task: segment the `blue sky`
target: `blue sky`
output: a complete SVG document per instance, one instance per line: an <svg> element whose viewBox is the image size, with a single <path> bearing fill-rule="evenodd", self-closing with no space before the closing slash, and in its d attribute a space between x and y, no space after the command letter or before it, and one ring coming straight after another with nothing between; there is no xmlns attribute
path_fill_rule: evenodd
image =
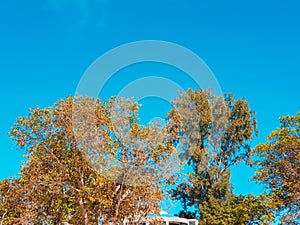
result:
<svg viewBox="0 0 300 225"><path fill-rule="evenodd" d="M0 179L16 175L20 168L23 153L16 149L7 134L18 116L27 114L29 108L51 106L58 99L74 94L78 83L85 70L93 61L110 49L129 42L143 40L162 40L176 43L190 49L202 58L214 73L223 91L234 93L236 97L243 97L249 102L252 109L256 111L260 133L254 144L264 140L268 134L278 126L278 117L282 115L295 114L300 110L299 92L300 74L300 2L295 0L277 1L244 1L160 0L149 1L137 0L122 1L118 0L33 0L29 1L13 0L3 0L0 4L0 64L2 108L1 112L0 141L1 150L0 165ZM247 179L251 177L251 172L243 167L234 171L233 182L237 193L258 193L261 189L253 184L248 184ZM160 116L167 110L167 106L157 100L161 110L153 109L153 100L148 105L146 100L143 115L148 112L153 116ZM125 79L118 80L116 75L110 87L118 87ZM137 69L139 74L147 74L146 67ZM158 68L157 73L163 73ZM129 68L130 73L135 71Z"/></svg>

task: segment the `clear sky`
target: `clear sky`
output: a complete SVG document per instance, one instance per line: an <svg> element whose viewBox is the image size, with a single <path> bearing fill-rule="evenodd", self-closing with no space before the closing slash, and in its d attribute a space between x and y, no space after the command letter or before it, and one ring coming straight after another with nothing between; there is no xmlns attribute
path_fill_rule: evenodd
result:
<svg viewBox="0 0 300 225"><path fill-rule="evenodd" d="M264 141L267 135L278 126L278 117L282 115L295 114L300 110L300 96L299 92L300 74L300 2L296 0L281 1L277 0L228 1L176 0L153 0L149 1L137 0L35 0L28 1L14 0L2 0L0 4L0 66L1 84L0 93L2 98L0 136L1 155L0 160L0 179L16 175L20 168L23 153L17 151L7 134L18 116L27 114L29 108L51 106L55 101L68 95L74 95L78 83L83 73L93 61L110 49L129 42L143 40L162 40L176 43L190 49L202 58L214 73L223 91L234 93L236 97L246 98L252 109L256 111L260 133L253 144ZM234 171L232 180L237 193L259 193L260 188L246 181L252 176L251 171L243 167ZM161 111L152 102L142 113L163 113L168 109L161 104ZM148 75L147 67L128 70L132 73ZM111 83L111 87L120 85L126 78L118 80L117 75ZM162 77L163 69L156 71L152 68L151 73L159 72ZM185 79L178 82L184 83Z"/></svg>

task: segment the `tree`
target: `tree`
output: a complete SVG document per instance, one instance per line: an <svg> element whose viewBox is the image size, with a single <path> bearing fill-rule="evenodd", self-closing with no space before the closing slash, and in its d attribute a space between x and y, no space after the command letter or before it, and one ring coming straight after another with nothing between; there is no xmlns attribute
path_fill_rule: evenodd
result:
<svg viewBox="0 0 300 225"><path fill-rule="evenodd" d="M267 197L261 198L266 200L262 202L259 197L252 196L237 196L233 194L232 187L230 183L230 168L243 162L252 165L251 158L253 151L250 147L249 142L257 132L254 114L250 109L248 103L243 99L234 99L233 94L217 97L209 90L189 90L185 93L181 93L174 103L169 117L176 117L179 122L179 133L180 137L179 148L194 172L189 173L189 178L187 182L180 184L178 188L173 190L171 194L174 198L184 203L183 211L179 212L181 216L190 216L196 214L200 216L200 224L211 224L215 225L222 224L250 224L259 221L263 224L272 219L272 214L270 210L262 205L267 203ZM196 211L189 211L187 207L196 208Z"/></svg>
<svg viewBox="0 0 300 225"><path fill-rule="evenodd" d="M23 206L20 202L18 198L14 197L20 194L19 193L14 187L16 187L16 180L11 180L7 179L0 182L0 223L1 225L8 224L13 224L13 221L10 219L13 217L17 218L18 217L21 210L26 210L21 206ZM30 217L29 213L27 216Z"/></svg>
<svg viewBox="0 0 300 225"><path fill-rule="evenodd" d="M255 179L266 186L269 193L273 195L274 204L280 205L277 210L281 218L281 222L284 224L300 224L300 112L295 116L285 116L280 118L281 126L269 135L266 143L262 143L257 146L257 153L259 157L258 161L259 169L256 174Z"/></svg>
<svg viewBox="0 0 300 225"><path fill-rule="evenodd" d="M138 120L138 105L130 100L115 97L106 102L102 102L98 99L77 96L73 98L69 97L59 101L53 107L44 109L31 109L30 113L26 118L20 117L17 121L10 134L20 148L25 150L27 159L24 164L19 177L12 181L6 180L1 182L0 191L0 213L1 222L7 224L59 224L63 222L68 222L72 224L96 224L100 215L103 219L103 223L107 224L109 221L121 223L125 219L141 219L149 213L156 213L160 210L158 204L162 197L161 186L171 170L167 166L176 150L174 146L175 133L170 131L171 124L165 127L158 125L142 126ZM166 169L169 173L161 173L161 169Z"/></svg>

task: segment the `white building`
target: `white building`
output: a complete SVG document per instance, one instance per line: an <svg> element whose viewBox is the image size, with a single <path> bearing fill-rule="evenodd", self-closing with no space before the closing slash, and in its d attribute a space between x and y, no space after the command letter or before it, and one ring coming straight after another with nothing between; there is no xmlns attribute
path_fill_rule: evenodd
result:
<svg viewBox="0 0 300 225"><path fill-rule="evenodd" d="M164 225L198 225L198 223L199 223L197 219L190 219L182 218L172 215L168 214L167 212L161 211L160 215L149 215L145 220L138 224L141 225L149 225L153 224L152 221L161 221L161 224ZM131 225L131 223L129 221L125 220L124 223L124 225ZM136 224L135 222L134 224Z"/></svg>

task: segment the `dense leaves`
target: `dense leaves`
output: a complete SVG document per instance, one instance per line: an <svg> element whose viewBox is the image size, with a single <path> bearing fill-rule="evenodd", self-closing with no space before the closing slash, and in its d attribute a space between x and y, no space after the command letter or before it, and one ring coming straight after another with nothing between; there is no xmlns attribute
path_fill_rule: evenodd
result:
<svg viewBox="0 0 300 225"><path fill-rule="evenodd" d="M91 98L75 96L60 100L52 107L44 109L31 109L28 116L18 118L10 134L12 138L25 153L25 161L18 177L0 181L0 225L37 224L62 224L66 222L75 225L99 224L99 216L104 223L140 222L148 213L158 213L160 209L158 204L165 196L167 190L176 186L171 192L171 196L182 203L182 210L178 215L189 218L199 218L199 225L239 225L270 224L279 217L282 224L293 225L300 224L300 138L300 113L296 116L286 116L281 118L281 127L270 134L266 143L259 144L255 151L250 147L251 141L257 133L255 117L245 99L234 99L232 94L218 97L209 90L190 90L179 94L167 116L167 120L162 124L157 122L146 126L139 123L138 112L139 106L130 100L114 97L106 102ZM255 179L266 187L266 193L259 196L249 195L236 195L230 182L231 168L245 162L249 166L258 165L258 170ZM184 168L187 175L175 173ZM179 183L177 178L183 178ZM256 161L252 160L254 154Z"/></svg>
<svg viewBox="0 0 300 225"><path fill-rule="evenodd" d="M258 144L257 151L260 158L258 162L260 168L257 173L255 178L267 186L269 192L273 194L274 202L280 203L280 207L277 208L283 224L300 224L300 113L296 116L285 116L280 118L281 127L270 134L266 143Z"/></svg>
<svg viewBox="0 0 300 225"><path fill-rule="evenodd" d="M181 148L192 168L188 181L179 185L178 188L172 191L172 196L183 203L183 210L179 215L189 217L195 215L200 215L200 224L226 225L237 224L252 224L259 223L263 224L272 219L272 214L268 208L263 206L267 204L267 198L258 198L254 196L234 196L230 182L230 168L242 162L252 165L250 158L252 151L248 143L256 133L256 120L246 101L242 99L235 100L232 95L217 97L209 91L198 90L196 91L189 90L185 93L181 93L178 99L174 102L174 106L172 115L176 114L181 122L180 132L180 141L179 148Z"/></svg>
<svg viewBox="0 0 300 225"><path fill-rule="evenodd" d="M156 213L160 210L158 204L162 197L161 186L166 178L161 171L170 159L175 150L170 132L167 128L158 125L146 127L139 124L137 115L138 105L130 100L113 98L107 102L102 102L96 99L77 97L69 98L60 101L51 108L45 109L32 109L27 117L18 119L11 133L12 137L22 149L26 151L27 160L23 166L19 178L12 180L5 180L1 182L0 191L1 202L0 209L2 224L58 224L64 222L68 222L72 224L97 224L98 218L102 217L104 224L110 221L121 222L126 218L142 218L149 213ZM154 162L156 166L152 166Z"/></svg>

